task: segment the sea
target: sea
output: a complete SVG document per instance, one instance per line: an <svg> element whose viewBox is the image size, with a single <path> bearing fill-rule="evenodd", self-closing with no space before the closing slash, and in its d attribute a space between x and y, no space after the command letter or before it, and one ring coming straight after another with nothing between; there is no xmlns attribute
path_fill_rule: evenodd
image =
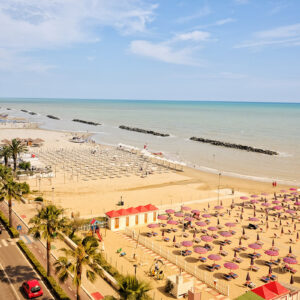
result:
<svg viewBox="0 0 300 300"><path fill-rule="evenodd" d="M70 99L36 99L1 98L0 103L0 112L11 116L25 118L33 122L39 122L41 128L53 130L91 133L94 140L99 143L110 145L116 145L120 143L142 148L146 145L150 151L163 153L166 158L183 162L190 166L204 171L263 181L275 181L295 185L300 185L300 103L215 102L207 101L169 101ZM189 140L192 136L239 144L276 151L280 154L273 156L206 144ZM140 128L170 134L170 137L161 137L119 129L120 125ZM101 123L100 127L73 122L74 118ZM21 112L21 108L38 114L32 115ZM58 116L60 120L49 119L46 115Z"/></svg>

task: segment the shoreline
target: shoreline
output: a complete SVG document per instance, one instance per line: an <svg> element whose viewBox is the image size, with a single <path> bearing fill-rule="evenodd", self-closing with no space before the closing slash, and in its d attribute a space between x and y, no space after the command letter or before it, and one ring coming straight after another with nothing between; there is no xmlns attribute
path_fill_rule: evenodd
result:
<svg viewBox="0 0 300 300"><path fill-rule="evenodd" d="M283 188L294 186L295 187L300 187L300 183L292 182L273 178L267 178L256 176L232 173L233 172L220 171L216 169L209 168L202 166L192 166L188 164L183 167L183 175L192 177L196 178L212 189L218 188L219 177L219 173L221 173L220 180L220 188L232 188L244 192L248 192L266 191L271 192L275 191L271 184L273 181L277 181L278 187ZM35 128L0 128L0 131L5 130L31 130L43 132L43 131L57 133L69 134L70 136L77 133L76 131L62 130L56 130L41 128L39 123L39 127ZM117 145L96 142L93 138L94 134L89 132L88 137L97 145L116 149ZM77 132L80 133L85 133L83 132Z"/></svg>
<svg viewBox="0 0 300 300"><path fill-rule="evenodd" d="M215 168L210 167L203 165L196 165L193 163L180 159L179 161L196 170L202 172L209 174L217 174L221 173L223 178L225 176L227 177L246 180L249 180L253 182L259 182L270 183L275 180L276 182L286 186L289 185L296 186L300 187L300 182L297 181L297 179L288 179L272 177L260 176L260 174L255 175L238 173L233 171L225 171ZM37 122L38 129L56 132L75 133L83 134L84 133L88 133L84 130L70 130L60 129L42 128L43 124L41 122ZM98 144L107 146L116 147L119 142L115 143L111 143L99 142L94 139L98 132L88 131L89 137ZM166 159L172 158L172 155L166 155ZM281 154L279 151L279 157ZM27 122L30 123L35 123L33 122Z"/></svg>

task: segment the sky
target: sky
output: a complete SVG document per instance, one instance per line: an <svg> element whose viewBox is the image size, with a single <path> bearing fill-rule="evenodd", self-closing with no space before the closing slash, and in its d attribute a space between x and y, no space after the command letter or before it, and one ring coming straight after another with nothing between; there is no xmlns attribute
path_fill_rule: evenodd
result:
<svg viewBox="0 0 300 300"><path fill-rule="evenodd" d="M0 0L0 97L54 98L58 97L67 98L181 100L261 101L300 102L300 0L118 0Z"/></svg>

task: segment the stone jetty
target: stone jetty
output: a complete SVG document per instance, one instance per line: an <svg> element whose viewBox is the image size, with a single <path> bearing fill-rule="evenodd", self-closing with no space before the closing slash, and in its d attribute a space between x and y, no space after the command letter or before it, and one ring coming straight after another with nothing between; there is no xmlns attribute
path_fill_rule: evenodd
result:
<svg viewBox="0 0 300 300"><path fill-rule="evenodd" d="M96 126L101 125L100 123L88 121L78 119L74 119L71 121L75 122L84 123L85 124L92 125Z"/></svg>
<svg viewBox="0 0 300 300"><path fill-rule="evenodd" d="M61 119L57 117L52 115L47 115L47 117L51 119L59 120Z"/></svg>
<svg viewBox="0 0 300 300"><path fill-rule="evenodd" d="M133 131L146 134L149 134L162 137L168 137L169 135L170 134L165 134L157 132L150 130L146 130L138 128L125 126L124 125L120 125L119 128L122 129L130 131Z"/></svg>
<svg viewBox="0 0 300 300"><path fill-rule="evenodd" d="M278 153L274 151L262 149L244 145L236 144L225 142L214 140L202 138L192 137L191 136L190 140L205 143L212 144L212 145L224 147L237 149L246 151L250 152L254 152L269 155L278 155Z"/></svg>

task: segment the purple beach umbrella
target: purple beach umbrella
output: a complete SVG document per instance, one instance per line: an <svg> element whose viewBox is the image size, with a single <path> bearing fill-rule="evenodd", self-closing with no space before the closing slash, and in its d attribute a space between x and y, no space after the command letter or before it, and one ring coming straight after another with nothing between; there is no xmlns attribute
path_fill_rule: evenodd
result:
<svg viewBox="0 0 300 300"><path fill-rule="evenodd" d="M193 244L193 242L191 241L184 241L180 244L182 244L182 246L187 247L191 247Z"/></svg>
<svg viewBox="0 0 300 300"><path fill-rule="evenodd" d="M175 216L178 217L182 217L185 215L181 212L177 212L173 215Z"/></svg>
<svg viewBox="0 0 300 300"><path fill-rule="evenodd" d="M207 225L207 223L202 221L197 221L199 222L195 222L196 225L202 227L208 226Z"/></svg>
<svg viewBox="0 0 300 300"><path fill-rule="evenodd" d="M296 264L299 262L294 258L288 257L284 257L283 260L285 263L290 264Z"/></svg>
<svg viewBox="0 0 300 300"><path fill-rule="evenodd" d="M205 236L201 236L201 240L205 242L210 242L214 240L215 239L211 236L203 235Z"/></svg>
<svg viewBox="0 0 300 300"><path fill-rule="evenodd" d="M182 205L181 210L186 211L192 210L191 209L191 208L187 206L183 206Z"/></svg>
<svg viewBox="0 0 300 300"><path fill-rule="evenodd" d="M150 228L155 228L159 227L159 224L155 223L153 224L148 224L147 227Z"/></svg>
<svg viewBox="0 0 300 300"><path fill-rule="evenodd" d="M203 247L195 247L194 250L195 253L202 254L206 254L207 253L207 249Z"/></svg>
<svg viewBox="0 0 300 300"><path fill-rule="evenodd" d="M217 231L218 229L218 228L214 226L211 226L207 228L209 231Z"/></svg>
<svg viewBox="0 0 300 300"><path fill-rule="evenodd" d="M172 209L167 209L165 212L169 214L173 214L175 211Z"/></svg>
<svg viewBox="0 0 300 300"><path fill-rule="evenodd" d="M209 214L203 214L202 217L205 218L210 218L213 217Z"/></svg>
<svg viewBox="0 0 300 300"><path fill-rule="evenodd" d="M240 267L238 265L232 262L226 262L225 264L224 262L224 267L230 270L230 271L232 270L236 270Z"/></svg>
<svg viewBox="0 0 300 300"><path fill-rule="evenodd" d="M228 227L235 227L236 225L237 224L232 222L229 222L225 223L225 226Z"/></svg>
<svg viewBox="0 0 300 300"><path fill-rule="evenodd" d="M166 222L168 223L166 224L172 225L176 225L179 223L175 220L170 220Z"/></svg>
<svg viewBox="0 0 300 300"><path fill-rule="evenodd" d="M224 231L220 232L220 235L224 237L230 237L233 235L229 232L227 231Z"/></svg>
<svg viewBox="0 0 300 300"><path fill-rule="evenodd" d="M166 215L159 215L157 218L160 220L167 220L168 218L168 216Z"/></svg>

